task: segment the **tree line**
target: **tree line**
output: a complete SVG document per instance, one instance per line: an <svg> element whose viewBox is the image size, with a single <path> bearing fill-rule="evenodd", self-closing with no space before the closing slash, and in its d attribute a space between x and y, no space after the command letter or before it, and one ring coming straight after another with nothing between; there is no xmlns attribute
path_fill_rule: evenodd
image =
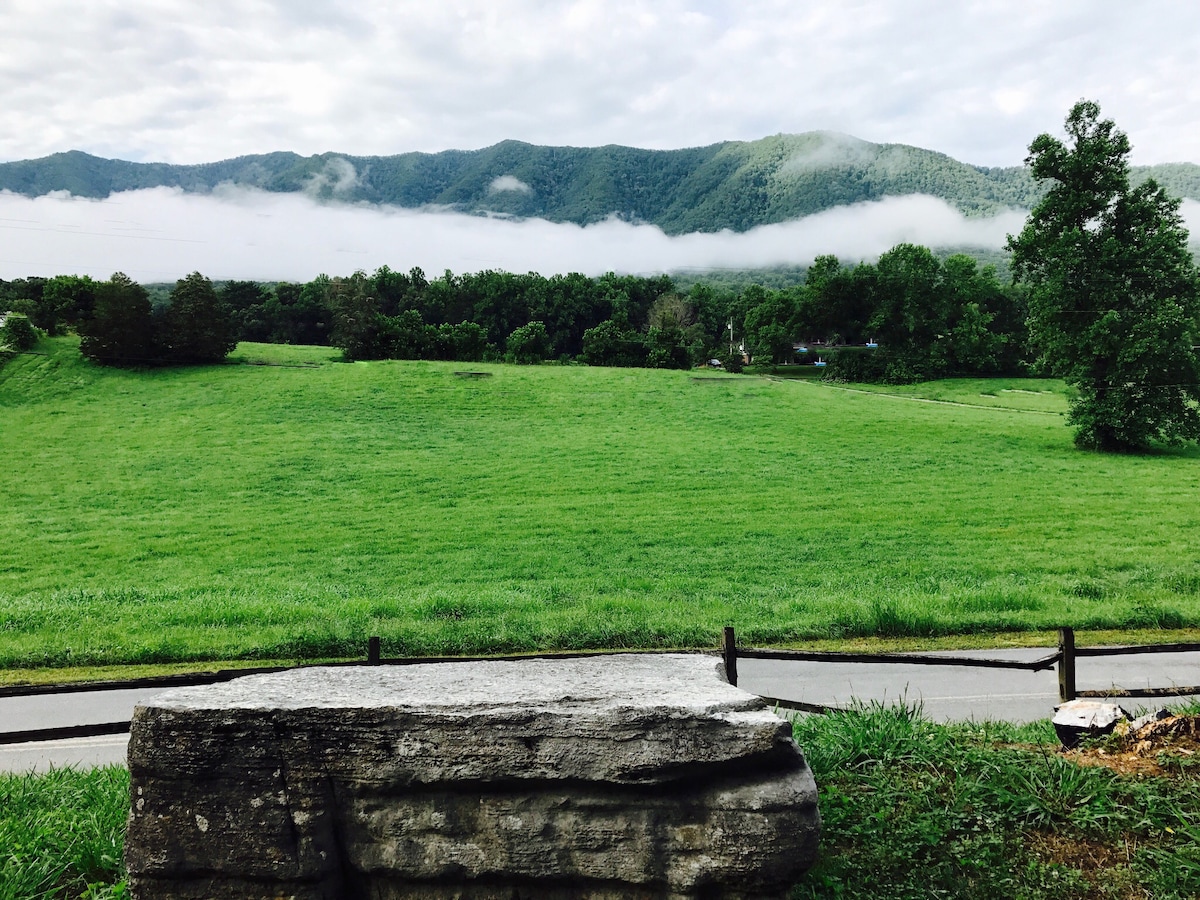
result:
<svg viewBox="0 0 1200 900"><path fill-rule="evenodd" d="M26 315L33 325L52 335L74 328L81 337L81 353L101 364L135 366L211 362L221 360L240 341L326 345L339 348L347 360L397 359L577 361L591 365L688 368L716 357L734 369L745 359L781 364L815 359L818 352L829 355L832 375L857 379L903 381L955 373L1017 372L1022 364L1024 312L1020 292L999 283L994 270L960 254L941 262L926 248L903 243L874 262L845 266L832 256L817 259L803 283L777 290L754 284L736 290L698 282L681 292L669 276L516 274L493 270L428 279L418 267L406 273L386 268L343 276L320 276L306 283L213 282L194 272L160 298L119 272L104 282L74 275L0 282L0 307ZM869 342L879 346L872 353L847 352Z"/></svg>
<svg viewBox="0 0 1200 900"><path fill-rule="evenodd" d="M96 281L86 276L58 276L48 279L32 278L0 283L0 310L7 310L5 328L11 327L10 319L27 321L30 326L53 336L72 329L79 333L81 354L103 365L134 367L211 363L223 360L238 342L238 331L226 305L210 280L196 272L178 281L163 303L154 304L147 289L119 271L106 281Z"/></svg>

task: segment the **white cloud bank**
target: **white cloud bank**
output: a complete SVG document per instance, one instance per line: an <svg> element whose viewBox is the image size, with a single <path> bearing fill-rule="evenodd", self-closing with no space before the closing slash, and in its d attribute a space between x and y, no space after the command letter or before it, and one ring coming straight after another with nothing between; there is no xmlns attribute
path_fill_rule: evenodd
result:
<svg viewBox="0 0 1200 900"><path fill-rule="evenodd" d="M59 194L32 199L0 192L0 277L8 279L33 275L86 274L102 279L119 270L142 282L171 281L197 270L212 278L306 281L322 272L337 276L387 265L402 272L419 265L431 276L448 269L458 273L495 269L550 274L578 271L592 276L607 271L646 273L692 269L746 268L811 262L816 255L832 253L847 261L873 257L902 241L938 246L998 248L1023 225L1024 213L1015 210L990 218L967 219L940 200L926 196L908 196L838 208L795 221L759 227L748 232L668 236L654 226L609 221L586 227L535 220L511 221L439 211L418 211L343 204L320 204L303 195L228 189L206 197L160 188L114 195L106 200L87 200ZM1185 217L1200 227L1200 202L1184 205Z"/></svg>
<svg viewBox="0 0 1200 900"><path fill-rule="evenodd" d="M77 273L103 278L118 270L140 281L170 281L197 270L213 278L307 280L322 272L335 275L387 265L401 271L418 265L430 274L498 269L549 274L577 271L594 275L609 271L644 273L701 268L740 268L809 262L817 255L830 252L851 260L873 256L904 240L939 246L1001 247L1006 233L1020 229L1023 214L1014 212L988 219L966 219L940 200L923 196L894 198L832 210L792 222L756 228L749 232L666 236L658 227L609 221L585 227L535 220L511 221L439 211L420 211L341 204L318 204L305 196L229 188L208 197L161 188L113 195L105 200L80 199L59 194L32 199L0 192L0 278Z"/></svg>

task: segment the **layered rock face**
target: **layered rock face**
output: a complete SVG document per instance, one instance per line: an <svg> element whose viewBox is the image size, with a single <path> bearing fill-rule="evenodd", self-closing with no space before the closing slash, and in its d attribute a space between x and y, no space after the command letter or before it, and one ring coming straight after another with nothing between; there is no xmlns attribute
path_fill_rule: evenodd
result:
<svg viewBox="0 0 1200 900"><path fill-rule="evenodd" d="M131 890L137 900L210 900L214 898L283 898L334 900L422 898L546 898L781 897L814 860L819 828L815 783L789 728L756 698L724 682L715 659L696 655L628 655L581 659L304 669L167 692L135 710L129 752L132 806L125 851Z"/></svg>

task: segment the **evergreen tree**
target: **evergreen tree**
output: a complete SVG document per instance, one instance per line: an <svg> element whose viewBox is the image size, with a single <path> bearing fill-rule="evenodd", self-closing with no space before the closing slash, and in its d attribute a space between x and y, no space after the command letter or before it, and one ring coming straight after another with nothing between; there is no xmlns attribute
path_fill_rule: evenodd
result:
<svg viewBox="0 0 1200 900"><path fill-rule="evenodd" d="M104 365L125 366L143 366L155 362L156 355L152 306L146 289L123 273L117 272L108 281L95 284L92 315L79 325L80 349L83 356Z"/></svg>
<svg viewBox="0 0 1200 900"><path fill-rule="evenodd" d="M195 271L177 282L171 293L169 306L163 318L160 343L166 362L188 364L211 363L222 361L237 345L237 330L231 311L218 295L209 279Z"/></svg>

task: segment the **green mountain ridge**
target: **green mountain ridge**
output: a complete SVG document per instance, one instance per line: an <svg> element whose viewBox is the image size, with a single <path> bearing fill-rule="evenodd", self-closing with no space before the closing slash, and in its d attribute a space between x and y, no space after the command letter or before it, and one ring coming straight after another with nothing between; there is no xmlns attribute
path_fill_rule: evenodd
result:
<svg viewBox="0 0 1200 900"><path fill-rule="evenodd" d="M0 163L0 189L31 197L58 191L99 199L116 192L167 186L193 193L208 193L225 184L276 192L304 192L318 199L393 205L408 208L446 208L468 213L542 219L586 225L612 218L655 224L668 234L746 229L795 219L835 207L896 196L926 194L943 199L968 216L982 216L1010 208L1030 208L1042 194L1025 166L979 168L937 152L901 144L875 144L832 131L777 135L750 142L724 142L703 147L660 151L613 145L589 148L539 146L508 140L480 150L369 156L327 153L304 157L287 151L194 165L132 162L100 158L75 150L38 159ZM1200 200L1200 167L1190 162L1134 168L1135 182L1151 176L1177 196Z"/></svg>

